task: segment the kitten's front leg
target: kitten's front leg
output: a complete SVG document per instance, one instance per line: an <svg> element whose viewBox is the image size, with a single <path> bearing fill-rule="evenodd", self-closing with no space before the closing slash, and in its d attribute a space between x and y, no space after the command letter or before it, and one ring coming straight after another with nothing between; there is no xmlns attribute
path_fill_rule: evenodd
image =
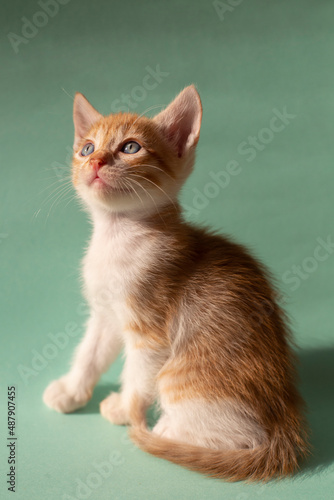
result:
<svg viewBox="0 0 334 500"><path fill-rule="evenodd" d="M131 342L126 344L126 358L124 368L122 374L122 388L121 393L112 393L104 400L100 403L100 410L103 417L115 424L139 424L145 421L147 408L153 403L156 397L156 383L157 375L165 361L167 357L166 350L158 347L153 349L150 347L138 347Z"/></svg>
<svg viewBox="0 0 334 500"><path fill-rule="evenodd" d="M102 373L106 371L111 363L115 360L122 346L121 339L117 332L103 316L99 316L94 313L88 321L86 333L76 352L71 369L68 373L59 379L52 382L46 389L43 395L43 399L46 405L60 412L67 413L71 412L85 405L91 397L93 389Z"/></svg>

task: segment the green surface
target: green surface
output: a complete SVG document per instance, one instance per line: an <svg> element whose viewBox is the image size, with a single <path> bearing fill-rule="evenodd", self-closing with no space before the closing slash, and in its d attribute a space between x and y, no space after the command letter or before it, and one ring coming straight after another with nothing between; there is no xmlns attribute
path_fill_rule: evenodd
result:
<svg viewBox="0 0 334 500"><path fill-rule="evenodd" d="M333 498L334 320L333 295L334 262L333 247L318 249L320 239L333 238L334 78L333 58L334 42L333 24L334 4L329 0L279 0L227 1L218 14L212 1L64 1L46 17L35 14L42 9L35 1L12 0L3 5L1 20L1 182L0 223L1 283L1 472L8 473L6 439L7 385L17 384L17 493L9 493L2 474L0 497L35 500L77 498L108 499L174 499L288 500ZM297 477L266 485L230 484L207 478L141 452L128 442L125 428L109 425L98 413L98 403L118 381L121 359L105 374L86 409L71 415L60 415L43 406L41 396L48 383L67 369L85 319L85 309L80 293L79 262L91 228L69 191L57 198L68 172L67 158L73 139L72 100L75 91L82 91L102 113L118 110L123 94L131 94L130 110L141 112L152 106L167 104L184 86L196 83L203 101L204 114L196 168L181 197L190 219L211 224L251 247L273 271L282 290L300 351L302 391L308 403L314 456ZM23 16L41 25L36 32L23 31L31 38L19 39L9 33L22 36ZM273 118L285 109L290 116L284 125ZM147 75L159 65L164 75L154 80ZM56 334L62 332L63 346L53 349ZM258 137L257 149L249 150L249 137ZM98 473L96 467L106 460L110 464ZM79 480L93 488L77 490ZM218 175L221 184L213 183L214 174Z"/></svg>

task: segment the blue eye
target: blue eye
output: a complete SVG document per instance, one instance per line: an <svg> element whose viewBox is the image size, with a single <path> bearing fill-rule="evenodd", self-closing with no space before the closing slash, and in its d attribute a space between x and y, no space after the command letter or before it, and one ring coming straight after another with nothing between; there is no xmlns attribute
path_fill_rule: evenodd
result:
<svg viewBox="0 0 334 500"><path fill-rule="evenodd" d="M123 152L127 154L134 154L138 152L141 148L141 147L138 143L134 141L130 141L125 144L121 150Z"/></svg>
<svg viewBox="0 0 334 500"><path fill-rule="evenodd" d="M82 156L87 156L93 153L95 148L93 144L92 143L88 143L82 148L81 153Z"/></svg>

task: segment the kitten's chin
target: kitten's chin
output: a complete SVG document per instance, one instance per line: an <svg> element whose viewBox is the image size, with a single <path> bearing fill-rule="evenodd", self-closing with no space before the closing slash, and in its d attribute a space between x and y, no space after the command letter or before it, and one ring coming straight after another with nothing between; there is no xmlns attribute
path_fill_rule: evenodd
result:
<svg viewBox="0 0 334 500"><path fill-rule="evenodd" d="M91 188L96 189L106 189L106 184L103 180L98 177L96 177L92 182L90 185Z"/></svg>
<svg viewBox="0 0 334 500"><path fill-rule="evenodd" d="M98 196L101 194L103 196L124 195L129 194L131 193L130 189L124 188L126 187L116 186L112 186L108 184L102 179L100 177L96 177L89 185L89 189L95 190Z"/></svg>
<svg viewBox="0 0 334 500"><path fill-rule="evenodd" d="M146 213L152 211L152 199L143 199L143 196L140 200L134 196L133 192L124 188L107 186L101 179L96 179L88 186L86 185L76 186L77 193L88 209L95 211L96 209L100 209L113 213L141 212Z"/></svg>

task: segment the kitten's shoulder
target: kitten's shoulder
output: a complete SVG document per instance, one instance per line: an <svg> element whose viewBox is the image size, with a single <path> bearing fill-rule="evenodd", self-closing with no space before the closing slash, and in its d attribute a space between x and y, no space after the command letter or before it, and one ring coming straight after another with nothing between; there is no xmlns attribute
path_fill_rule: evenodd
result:
<svg viewBox="0 0 334 500"><path fill-rule="evenodd" d="M185 223L189 236L190 245L193 249L200 260L206 261L206 265L213 264L218 267L234 269L247 269L260 274L268 276L268 271L258 258L254 256L252 251L242 244L237 242L229 235L224 235L213 229L203 226L197 226L190 223Z"/></svg>

